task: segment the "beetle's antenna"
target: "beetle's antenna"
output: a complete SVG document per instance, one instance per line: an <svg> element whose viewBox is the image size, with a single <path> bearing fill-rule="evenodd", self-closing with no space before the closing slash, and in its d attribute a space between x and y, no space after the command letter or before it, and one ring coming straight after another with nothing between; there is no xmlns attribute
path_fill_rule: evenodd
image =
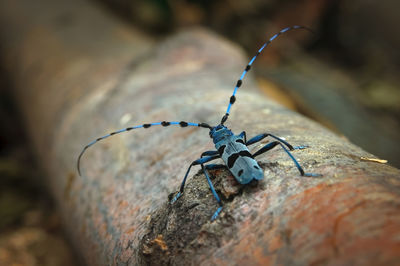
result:
<svg viewBox="0 0 400 266"><path fill-rule="evenodd" d="M295 26L285 28L280 31L273 36L266 42L263 45L257 52L250 61L245 68L237 82L232 95L230 98L227 110L224 116L222 117L221 124L222 125L227 121L232 105L235 103L236 99L235 95L236 95L238 89L242 84L244 78L248 71L250 70L253 63L257 57L263 50L266 46L267 46L276 38L280 35L291 30L296 29L304 29L309 31L313 34L313 31L307 27L295 25Z"/></svg>
<svg viewBox="0 0 400 266"><path fill-rule="evenodd" d="M77 168L79 175L81 175L80 166L80 164L81 158L86 150L93 145L98 142L102 140L117 134L140 128L148 128L152 126L157 126L162 125L160 126L166 127L172 125L178 125L182 127L186 127L190 126L201 127L210 129L213 128L209 125L205 123L196 123L181 121L180 122L174 121L169 122L165 121L160 122L152 123L151 123L140 125L129 127L113 132L98 138L94 140L85 146L79 155L77 162Z"/></svg>

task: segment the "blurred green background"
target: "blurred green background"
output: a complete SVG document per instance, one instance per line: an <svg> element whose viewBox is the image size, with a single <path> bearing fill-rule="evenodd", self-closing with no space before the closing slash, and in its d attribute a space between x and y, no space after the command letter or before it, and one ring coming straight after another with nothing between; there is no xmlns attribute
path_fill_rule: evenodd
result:
<svg viewBox="0 0 400 266"><path fill-rule="evenodd" d="M92 5L98 5L160 41L177 31L187 28L201 26L208 28L229 39L246 50L250 58L262 43L283 27L294 25L308 26L315 31L315 36L302 32L295 32L274 42L258 60L253 71L263 92L269 97L317 121L382 159L386 159L394 166L400 167L400 95L399 82L400 53L399 14L400 2L392 0L382 2L359 0L350 1L310 0L295 1L291 0L250 0L244 1L222 0L169 0L102 0L92 1ZM10 95L13 86L4 70L0 65L0 122L2 126L0 133L0 265L75 265L77 262L63 235L59 217L46 190L40 169L31 150L23 123Z"/></svg>

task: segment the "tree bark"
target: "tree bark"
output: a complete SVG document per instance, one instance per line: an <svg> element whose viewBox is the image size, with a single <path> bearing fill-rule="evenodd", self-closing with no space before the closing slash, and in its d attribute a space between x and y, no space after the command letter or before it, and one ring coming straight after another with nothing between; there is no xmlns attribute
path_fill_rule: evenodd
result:
<svg viewBox="0 0 400 266"><path fill-rule="evenodd" d="M306 171L324 175L318 178L301 177L287 154L278 147L257 158L265 171L265 179L244 186L238 185L226 169L211 171L213 182L225 205L218 219L212 223L209 219L218 206L211 193L203 174L195 167L190 174L184 194L175 204L168 204L173 194L177 191L188 166L204 151L214 148L204 128L155 127L139 129L104 140L89 148L82 159L82 177L78 176L76 169L77 156L84 146L96 138L118 129L150 122L177 121L205 122L216 126L224 113L235 83L247 61L238 48L205 30L196 29L175 35L155 46L149 38L117 21L91 3L76 0L71 2L40 0L33 2L27 0L9 1L1 0L0 5L3 64L15 82L15 96L26 121L27 129L40 163L47 173L49 186L59 205L69 234L75 246L89 265L129 264L214 265L264 265L273 264L296 265L324 264L339 265L394 265L400 263L400 171L388 165L362 159L373 156L309 120L269 101L255 92L254 82L248 76L240 89L227 126L237 133L246 130L248 138L260 133L268 132L283 137L293 145L309 145L308 149L292 152Z"/></svg>

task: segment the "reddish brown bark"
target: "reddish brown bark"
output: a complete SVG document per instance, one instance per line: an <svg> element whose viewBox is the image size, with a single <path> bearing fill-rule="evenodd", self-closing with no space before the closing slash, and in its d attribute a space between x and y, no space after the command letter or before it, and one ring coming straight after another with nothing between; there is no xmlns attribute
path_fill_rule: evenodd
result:
<svg viewBox="0 0 400 266"><path fill-rule="evenodd" d="M324 264L345 264L394 265L400 263L400 177L398 170L388 165L361 160L371 155L314 123L253 93L251 79L247 79L240 90L228 124L236 133L246 129L248 137L266 131L283 137L294 145L307 144L309 149L293 152L307 171L324 174L321 178L301 177L286 154L277 148L258 158L265 171L265 179L257 184L239 187L226 170L211 171L216 188L223 196L224 210L215 222L208 221L217 207L204 178L195 168L188 181L184 195L173 205L169 204L168 195L177 190L188 165L204 151L213 148L206 129L153 128L122 134L89 148L82 161L83 177L78 177L75 167L77 156L85 144L109 131L137 124L166 120L200 121L217 124L225 110L232 88L246 61L232 45L203 30L195 30L177 35L151 49L150 41L138 32L131 31L98 9L80 1L68 4L61 1L1 1L2 49L5 64L15 82L15 94L27 122L27 127L39 159L47 173L50 187L63 213L65 223L72 240L88 264L154 264L169 263L178 265L197 264L211 265Z"/></svg>

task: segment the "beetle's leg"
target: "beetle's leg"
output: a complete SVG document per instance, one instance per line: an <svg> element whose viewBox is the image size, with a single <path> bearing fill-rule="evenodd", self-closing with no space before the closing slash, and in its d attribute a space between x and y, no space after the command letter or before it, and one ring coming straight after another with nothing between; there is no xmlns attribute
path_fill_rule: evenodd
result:
<svg viewBox="0 0 400 266"><path fill-rule="evenodd" d="M274 148L275 146L280 145L289 156L292 160L302 176L317 177L322 176L319 174L305 173L303 169L298 162L286 147L281 143L277 141L272 141L274 142L268 143L259 150L253 154L253 157L255 157L270 150Z"/></svg>
<svg viewBox="0 0 400 266"><path fill-rule="evenodd" d="M219 155L219 152L215 150L209 150L211 151L206 151L201 154L201 158L206 156L210 156Z"/></svg>
<svg viewBox="0 0 400 266"><path fill-rule="evenodd" d="M187 171L181 184L179 192L177 193L171 201L171 203L173 203L182 195L187 177L190 171L192 166L195 165L203 164L210 161L217 159L221 156L218 154L219 155L209 156L203 157L196 160L191 163Z"/></svg>
<svg viewBox="0 0 400 266"><path fill-rule="evenodd" d="M208 170L212 170L217 169L226 168L226 165L222 164L207 164L209 165L205 165L205 168Z"/></svg>
<svg viewBox="0 0 400 266"><path fill-rule="evenodd" d="M213 169L216 165L213 164L204 166L204 164L201 164L202 169L206 177L208 183L210 187L211 191L213 195L217 201L219 205L218 209L215 212L211 218L211 221L213 221L217 218L223 207L222 203L220 199L220 198L216 192L212 183L209 176L207 169L209 168Z"/></svg>
<svg viewBox="0 0 400 266"><path fill-rule="evenodd" d="M281 138L280 138L269 133L262 133L264 134L260 134L252 138L248 141L246 143L247 147L248 146L260 141L265 138L269 136L284 144L289 150L302 149L307 148L307 146L300 146L294 147L290 144Z"/></svg>
<svg viewBox="0 0 400 266"><path fill-rule="evenodd" d="M243 131L239 134L239 138L240 136L244 141L246 144L247 140L246 133L247 132Z"/></svg>

